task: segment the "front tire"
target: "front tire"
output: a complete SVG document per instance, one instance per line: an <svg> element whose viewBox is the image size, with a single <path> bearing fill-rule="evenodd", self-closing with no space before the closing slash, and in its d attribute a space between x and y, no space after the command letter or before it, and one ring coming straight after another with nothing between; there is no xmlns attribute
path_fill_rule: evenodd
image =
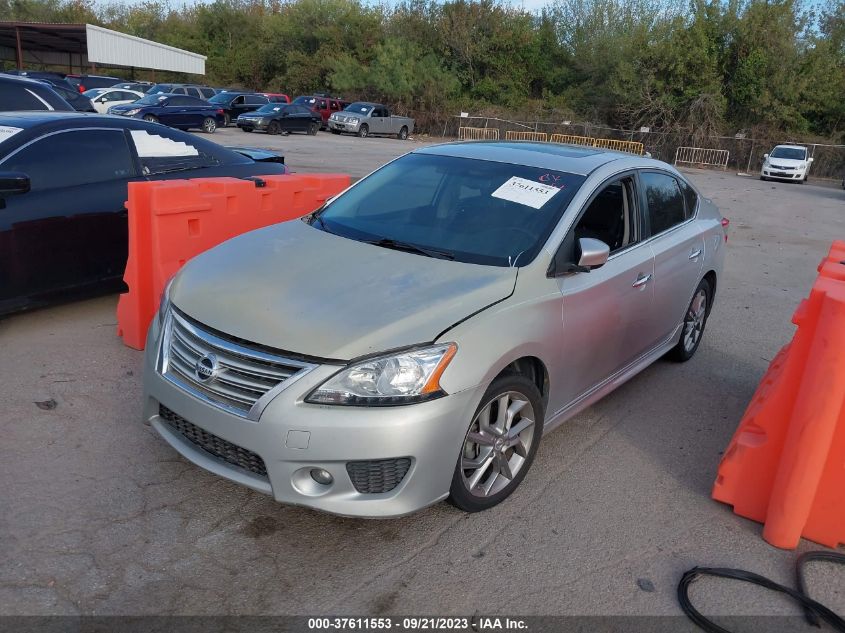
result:
<svg viewBox="0 0 845 633"><path fill-rule="evenodd" d="M203 131L208 134L212 134L216 131L217 127L217 123L215 119L211 117L207 117L203 120L202 127Z"/></svg>
<svg viewBox="0 0 845 633"><path fill-rule="evenodd" d="M407 140L409 134L407 126L403 126L400 131L398 135L398 139L401 140Z"/></svg>
<svg viewBox="0 0 845 633"><path fill-rule="evenodd" d="M681 338L674 348L669 352L668 357L672 360L679 362L685 362L691 359L696 352L703 336L711 306L712 296L712 290L708 279L702 279L695 291L689 306L685 314Z"/></svg>
<svg viewBox="0 0 845 633"><path fill-rule="evenodd" d="M281 132L281 128L280 124L276 121L271 121L267 128L267 133L271 135L276 135Z"/></svg>
<svg viewBox="0 0 845 633"><path fill-rule="evenodd" d="M361 138L365 138L368 136L369 130L367 125L366 124L362 124L359 129L357 135L357 136Z"/></svg>
<svg viewBox="0 0 845 633"><path fill-rule="evenodd" d="M478 512L495 506L508 497L519 485L531 466L538 448L543 429L544 408L541 394L535 384L523 375L506 374L496 378L486 391L474 415L460 450L450 489L450 503L467 512Z"/></svg>
<svg viewBox="0 0 845 633"><path fill-rule="evenodd" d="M159 123L158 118L151 114L148 114L143 117L143 120L152 123Z"/></svg>

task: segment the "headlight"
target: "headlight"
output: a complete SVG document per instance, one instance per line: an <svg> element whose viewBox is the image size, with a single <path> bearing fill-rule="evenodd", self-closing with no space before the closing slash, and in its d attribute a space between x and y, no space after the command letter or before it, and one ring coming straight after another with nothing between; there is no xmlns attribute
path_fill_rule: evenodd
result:
<svg viewBox="0 0 845 633"><path fill-rule="evenodd" d="M360 121L360 119L356 118L348 118L347 121L352 124L357 125Z"/></svg>
<svg viewBox="0 0 845 633"><path fill-rule="evenodd" d="M453 343L427 347L370 359L351 365L333 376L308 395L306 402L321 404L371 406L386 406L416 403L446 395L439 383L440 377L457 351L457 346Z"/></svg>
<svg viewBox="0 0 845 633"><path fill-rule="evenodd" d="M140 108L136 108L123 112L124 115L128 116L132 116L140 112Z"/></svg>
<svg viewBox="0 0 845 633"><path fill-rule="evenodd" d="M158 318L159 328L163 325L165 317L170 306L170 292L173 281L172 277L167 284L160 300L160 304L158 314Z"/></svg>

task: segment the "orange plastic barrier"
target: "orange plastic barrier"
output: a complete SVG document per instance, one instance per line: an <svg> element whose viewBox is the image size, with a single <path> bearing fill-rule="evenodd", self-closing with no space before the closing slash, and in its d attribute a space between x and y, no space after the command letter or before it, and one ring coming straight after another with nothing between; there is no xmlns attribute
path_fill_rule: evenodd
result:
<svg viewBox="0 0 845 633"><path fill-rule="evenodd" d="M276 223L300 217L320 207L325 200L350 186L350 176L341 174L290 174L259 177L263 184L237 178L214 178L130 183L128 199L129 249L124 279L130 291L120 296L117 309L118 333L129 347L143 350L148 327L157 310L166 283L189 259L234 236Z"/></svg>
<svg viewBox="0 0 845 633"><path fill-rule="evenodd" d="M798 326L794 339L777 354L759 386L721 462L712 494L713 498L732 505L736 514L764 523L763 538L771 544L786 549L795 549L801 537L832 547L845 542L845 241L834 242L828 257L819 265L819 275L808 298L801 302L792 320Z"/></svg>

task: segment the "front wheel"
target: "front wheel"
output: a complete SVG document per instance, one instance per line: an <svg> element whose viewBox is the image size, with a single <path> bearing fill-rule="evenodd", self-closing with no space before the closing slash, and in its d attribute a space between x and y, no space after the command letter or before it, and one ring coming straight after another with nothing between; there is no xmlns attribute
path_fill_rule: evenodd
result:
<svg viewBox="0 0 845 633"><path fill-rule="evenodd" d="M280 133L281 129L280 124L276 121L271 121L267 128L267 133L271 135L276 135Z"/></svg>
<svg viewBox="0 0 845 633"><path fill-rule="evenodd" d="M148 114L143 117L143 120L152 123L158 123L158 118L151 114Z"/></svg>
<svg viewBox="0 0 845 633"><path fill-rule="evenodd" d="M509 496L519 485L529 469L536 454L542 433L544 412L541 394L535 384L523 375L508 374L496 378L485 393L465 436L453 476L449 499L452 504L466 512L477 512L493 507Z"/></svg>
<svg viewBox="0 0 845 633"><path fill-rule="evenodd" d="M362 124L359 129L357 135L361 138L365 138L368 136L369 130L367 125L366 124Z"/></svg>
<svg viewBox="0 0 845 633"><path fill-rule="evenodd" d="M403 126L400 131L398 135L398 139L401 140L405 140L407 139L409 134L407 126Z"/></svg>
<svg viewBox="0 0 845 633"><path fill-rule="evenodd" d="M702 279L696 289L684 318L682 334L678 344L667 354L671 359L680 362L685 362L693 357L702 339L710 309L712 296L712 289L707 279Z"/></svg>
<svg viewBox="0 0 845 633"><path fill-rule="evenodd" d="M202 129L205 133L212 134L216 131L217 127L217 123L215 119L211 117L206 117L203 121L202 125Z"/></svg>

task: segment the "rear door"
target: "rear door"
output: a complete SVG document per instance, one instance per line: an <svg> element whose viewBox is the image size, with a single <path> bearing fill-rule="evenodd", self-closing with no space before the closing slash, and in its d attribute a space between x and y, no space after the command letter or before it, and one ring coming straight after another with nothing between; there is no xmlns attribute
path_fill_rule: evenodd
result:
<svg viewBox="0 0 845 633"><path fill-rule="evenodd" d="M642 194L642 203L647 210L646 221L650 244L655 256L654 287L655 318L660 328L661 337L667 339L674 334L681 325L696 286L701 279L705 245L703 236L694 220L696 210L684 197L680 178L670 173L658 171L643 171L640 175Z"/></svg>
<svg viewBox="0 0 845 633"><path fill-rule="evenodd" d="M123 129L78 129L49 134L28 143L0 162L0 170L23 172L30 176L32 189L29 193L7 198L5 209L0 210L0 310L29 302L25 298L107 280L118 280L123 274L127 252L127 214L124 204L127 198L127 183L138 178L133 158Z"/></svg>

